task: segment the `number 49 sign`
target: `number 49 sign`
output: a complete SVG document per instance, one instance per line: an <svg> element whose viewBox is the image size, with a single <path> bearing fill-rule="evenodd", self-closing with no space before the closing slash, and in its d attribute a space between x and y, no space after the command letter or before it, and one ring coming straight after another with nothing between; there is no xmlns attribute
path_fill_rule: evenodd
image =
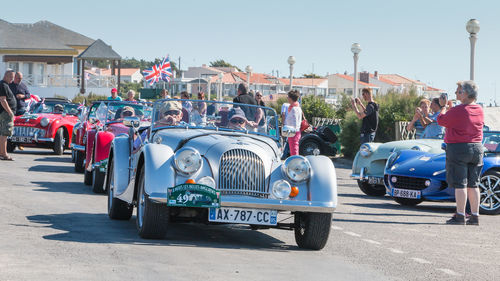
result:
<svg viewBox="0 0 500 281"><path fill-rule="evenodd" d="M195 184L182 184L168 189L168 199L167 206L188 207L200 207L205 208L220 207L220 192L210 187L205 185Z"/></svg>

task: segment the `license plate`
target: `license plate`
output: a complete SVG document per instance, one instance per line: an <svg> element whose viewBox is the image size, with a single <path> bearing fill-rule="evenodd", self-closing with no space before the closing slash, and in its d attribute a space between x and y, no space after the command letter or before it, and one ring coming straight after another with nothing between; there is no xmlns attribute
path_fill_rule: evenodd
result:
<svg viewBox="0 0 500 281"><path fill-rule="evenodd" d="M18 137L14 136L12 137L11 138L11 142L15 142L28 143L32 142L32 138L30 137Z"/></svg>
<svg viewBox="0 0 500 281"><path fill-rule="evenodd" d="M414 199L420 199L421 195L421 191L416 190L412 190L402 189L393 188L392 191L392 196L395 197L405 198Z"/></svg>
<svg viewBox="0 0 500 281"><path fill-rule="evenodd" d="M222 208L209 208L209 221L213 222L236 223L248 224L265 225L277 225L277 210L254 209L232 208L220 207Z"/></svg>
<svg viewBox="0 0 500 281"><path fill-rule="evenodd" d="M383 182L383 178L381 177L368 177L368 183L374 185L381 185L385 184Z"/></svg>

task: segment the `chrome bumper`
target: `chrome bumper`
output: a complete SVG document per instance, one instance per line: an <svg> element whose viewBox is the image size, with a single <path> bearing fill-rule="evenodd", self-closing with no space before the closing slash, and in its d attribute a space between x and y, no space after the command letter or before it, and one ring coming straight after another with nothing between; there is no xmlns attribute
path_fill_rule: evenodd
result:
<svg viewBox="0 0 500 281"><path fill-rule="evenodd" d="M365 174L366 174L366 167L362 167L360 171L360 174L352 174L349 176L353 179L357 180L361 180L363 181L368 179Z"/></svg>
<svg viewBox="0 0 500 281"><path fill-rule="evenodd" d="M282 200L274 199L266 199L249 197L235 196L221 196L221 206L224 207L252 208L261 209L269 209L281 211L292 211L309 212L332 213L335 211L336 207L333 202L305 201ZM149 197L150 200L157 203L167 203L167 195L162 193L152 193Z"/></svg>
<svg viewBox="0 0 500 281"><path fill-rule="evenodd" d="M71 149L78 151L83 151L81 152L85 151L85 146L79 145L72 143L70 146Z"/></svg>

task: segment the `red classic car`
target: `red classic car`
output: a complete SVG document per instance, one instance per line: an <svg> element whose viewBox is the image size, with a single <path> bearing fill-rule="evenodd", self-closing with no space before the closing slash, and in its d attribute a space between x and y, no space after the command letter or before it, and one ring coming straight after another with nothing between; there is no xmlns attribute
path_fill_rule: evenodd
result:
<svg viewBox="0 0 500 281"><path fill-rule="evenodd" d="M7 148L9 152L15 151L16 146L21 145L28 147L35 147L50 148L54 150L55 154L62 155L65 149L69 148L71 143L72 137L73 126L77 123L78 119L79 105L71 103L69 100L53 98L45 98L40 102L32 106L30 111L21 116L16 116L14 120L14 128L13 135L8 139Z"/></svg>
<svg viewBox="0 0 500 281"><path fill-rule="evenodd" d="M91 185L94 193L102 193L106 191L103 188L110 147L115 136L122 134L129 134L130 128L125 126L122 122L124 117L131 116L136 116L140 118L141 122L141 127L149 127L151 123L151 119L152 109L150 104L145 103L108 101L99 103L94 110L94 104L89 111L89 116L95 115L95 118L89 117L88 122L94 126L87 124L87 130L85 144L86 157L84 163L84 184Z"/></svg>

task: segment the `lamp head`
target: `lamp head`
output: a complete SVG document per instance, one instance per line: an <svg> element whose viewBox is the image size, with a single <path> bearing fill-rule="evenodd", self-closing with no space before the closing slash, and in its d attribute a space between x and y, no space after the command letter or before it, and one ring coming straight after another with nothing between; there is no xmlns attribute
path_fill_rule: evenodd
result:
<svg viewBox="0 0 500 281"><path fill-rule="evenodd" d="M479 21L475 19L470 19L467 23L466 28L467 32L469 32L471 34L477 34L479 31L480 30Z"/></svg>
<svg viewBox="0 0 500 281"><path fill-rule="evenodd" d="M291 65L295 64L296 61L294 56L289 56L287 62L289 62L287 63Z"/></svg>
<svg viewBox="0 0 500 281"><path fill-rule="evenodd" d="M355 54L359 54L361 51L361 47L359 43L353 43L351 47L351 51Z"/></svg>
<svg viewBox="0 0 500 281"><path fill-rule="evenodd" d="M245 70L247 73L251 73L253 70L252 66L248 65L247 65L245 69Z"/></svg>

